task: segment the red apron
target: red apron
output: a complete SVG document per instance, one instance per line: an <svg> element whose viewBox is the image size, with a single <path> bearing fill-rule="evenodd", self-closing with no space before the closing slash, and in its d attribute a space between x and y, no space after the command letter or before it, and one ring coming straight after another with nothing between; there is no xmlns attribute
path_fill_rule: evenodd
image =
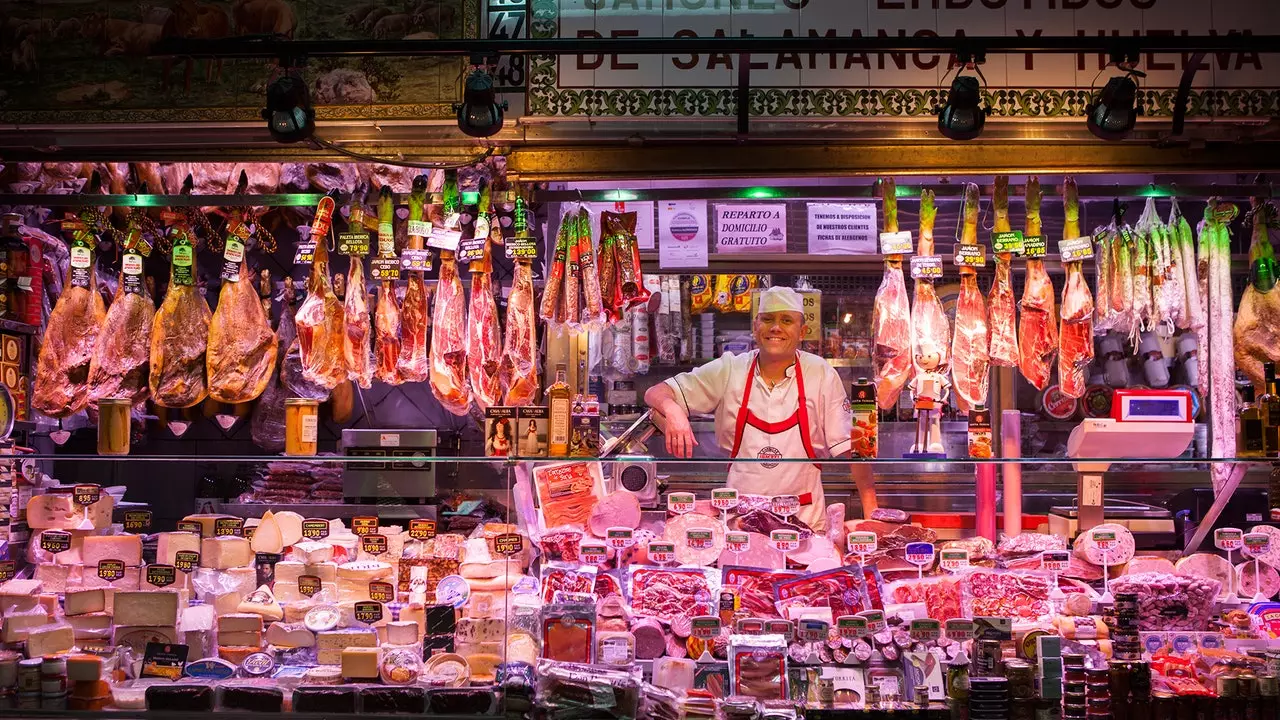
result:
<svg viewBox="0 0 1280 720"><path fill-rule="evenodd" d="M798 427L802 446L807 458L817 459L812 444L808 419L807 400L801 367L798 355L794 363L798 397L798 406L795 412L785 420L777 422L767 422L761 419L752 412L749 405L756 372L757 357L753 357L746 380L745 388L736 422L734 441L730 456L737 459L742 443L744 432L748 426L767 435L780 435ZM813 493L799 493L801 505L807 505L813 502ZM815 467L821 467L815 462Z"/></svg>

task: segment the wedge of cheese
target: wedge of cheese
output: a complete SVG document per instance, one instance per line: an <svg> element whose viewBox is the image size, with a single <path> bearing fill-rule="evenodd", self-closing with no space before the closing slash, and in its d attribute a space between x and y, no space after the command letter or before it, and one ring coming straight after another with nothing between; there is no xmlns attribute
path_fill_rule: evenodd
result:
<svg viewBox="0 0 1280 720"><path fill-rule="evenodd" d="M111 495L104 492L98 501L85 510L74 504L72 493L49 493L32 497L27 504L27 524L31 529L92 530L107 528L111 523L114 500Z"/></svg>

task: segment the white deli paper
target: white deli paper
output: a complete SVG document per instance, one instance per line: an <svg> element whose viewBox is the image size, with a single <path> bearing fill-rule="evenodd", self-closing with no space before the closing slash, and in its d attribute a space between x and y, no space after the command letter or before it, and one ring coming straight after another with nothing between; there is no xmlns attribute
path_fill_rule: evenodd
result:
<svg viewBox="0 0 1280 720"><path fill-rule="evenodd" d="M658 231L660 267L664 269L673 268L704 268L708 266L708 234L707 230L708 210L708 201L661 201L658 206Z"/></svg>
<svg viewBox="0 0 1280 720"><path fill-rule="evenodd" d="M808 203L808 253L813 254L878 254L878 235L877 206L873 203Z"/></svg>

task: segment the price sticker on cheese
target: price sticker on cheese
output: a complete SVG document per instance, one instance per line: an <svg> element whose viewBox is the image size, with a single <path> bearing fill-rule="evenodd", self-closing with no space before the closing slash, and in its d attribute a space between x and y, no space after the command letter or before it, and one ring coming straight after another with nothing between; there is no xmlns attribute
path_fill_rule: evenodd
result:
<svg viewBox="0 0 1280 720"><path fill-rule="evenodd" d="M802 618L797 620L796 627L796 632L798 639L804 642L824 642L828 639L830 631L830 624L824 620L809 618Z"/></svg>
<svg viewBox="0 0 1280 720"><path fill-rule="evenodd" d="M1118 541L1116 532L1112 530L1093 530L1090 537L1098 548L1105 551L1112 549L1116 546Z"/></svg>
<svg viewBox="0 0 1280 720"><path fill-rule="evenodd" d="M378 516L356 516L351 519L351 526L353 534L359 536L363 536L377 533L379 522Z"/></svg>
<svg viewBox="0 0 1280 720"><path fill-rule="evenodd" d="M887 627L887 622L883 611L879 610L866 610L855 614L865 619L867 623L867 632L873 635L884 631Z"/></svg>
<svg viewBox="0 0 1280 720"><path fill-rule="evenodd" d="M1236 528L1219 528L1214 531L1214 541L1217 548L1228 552L1238 550L1243 546L1243 530Z"/></svg>
<svg viewBox="0 0 1280 720"><path fill-rule="evenodd" d="M837 632L841 638L850 639L855 639L863 637L868 634L868 622L866 618L856 615L839 616L836 620Z"/></svg>
<svg viewBox="0 0 1280 720"><path fill-rule="evenodd" d="M304 519L302 526L302 537L306 540L322 540L328 537L330 533L330 525L328 520L314 518Z"/></svg>
<svg viewBox="0 0 1280 720"><path fill-rule="evenodd" d="M756 635L765 633L765 620L758 618L743 618L737 621L736 630L738 634Z"/></svg>
<svg viewBox="0 0 1280 720"><path fill-rule="evenodd" d="M258 525L254 525L250 526L243 526L241 532L241 536L247 540L251 541L257 529Z"/></svg>
<svg viewBox="0 0 1280 720"><path fill-rule="evenodd" d="M134 533L145 533L150 530L152 523L152 511L147 510L145 511L125 511L124 516L123 527L124 531Z"/></svg>
<svg viewBox="0 0 1280 720"><path fill-rule="evenodd" d="M874 532L861 531L849 532L847 539L848 552L858 554L868 554L876 552L878 545L878 539Z"/></svg>
<svg viewBox="0 0 1280 720"><path fill-rule="evenodd" d="M428 519L412 519L409 523L409 534L412 539L419 540L428 540L434 538L437 533L437 521Z"/></svg>
<svg viewBox="0 0 1280 720"><path fill-rule="evenodd" d="M582 563L588 565L600 565L606 562L608 558L608 548L606 545L593 542L588 543L582 543L579 548L579 555Z"/></svg>
<svg viewBox="0 0 1280 720"><path fill-rule="evenodd" d="M123 561L112 559L106 559L99 561L97 567L97 575L100 579L111 582L124 578L125 565Z"/></svg>
<svg viewBox="0 0 1280 720"><path fill-rule="evenodd" d="M967 640L971 640L976 636L977 628L976 624L972 619L958 618L953 618L946 621L944 628L945 637L950 640L956 642L962 642Z"/></svg>
<svg viewBox="0 0 1280 720"><path fill-rule="evenodd" d="M794 625L791 621L783 619L771 619L766 621L765 634L774 634L783 636L786 640L790 641L794 636Z"/></svg>
<svg viewBox="0 0 1280 720"><path fill-rule="evenodd" d="M908 543L905 549L905 558L908 563L922 567L931 566L935 558L935 547L932 543L922 542Z"/></svg>
<svg viewBox="0 0 1280 720"><path fill-rule="evenodd" d="M966 549L943 549L939 555L939 563L942 569L952 573L969 567L970 563L969 551Z"/></svg>
<svg viewBox="0 0 1280 720"><path fill-rule="evenodd" d="M67 551L71 549L71 533L64 531L46 530L40 534L40 549L48 552L59 553Z"/></svg>
<svg viewBox="0 0 1280 720"><path fill-rule="evenodd" d="M176 569L173 565L153 564L146 567L146 582L151 585L162 588L176 583Z"/></svg>
<svg viewBox="0 0 1280 720"><path fill-rule="evenodd" d="M617 550L623 550L629 548L635 544L634 533L633 529L625 527L607 528L606 541L610 548Z"/></svg>
<svg viewBox="0 0 1280 720"><path fill-rule="evenodd" d="M791 530L773 530L770 534L770 541L774 548L783 553L795 552L799 548L800 542L799 533Z"/></svg>
<svg viewBox="0 0 1280 720"><path fill-rule="evenodd" d="M687 493L681 492L668 494L667 501L668 511L679 516L693 511L696 499L694 493Z"/></svg>
<svg viewBox="0 0 1280 720"><path fill-rule="evenodd" d="M771 498L771 508L772 512L785 518L796 515L800 509L800 500L798 496L794 495L781 495Z"/></svg>
<svg viewBox="0 0 1280 720"><path fill-rule="evenodd" d="M368 624L374 624L380 622L383 617L383 607L382 603L374 601L362 601L354 603L354 616L357 621Z"/></svg>
<svg viewBox="0 0 1280 720"><path fill-rule="evenodd" d="M192 521L179 521L176 526L176 530L180 532L191 532L201 536L203 532L202 525L198 522Z"/></svg>
<svg viewBox="0 0 1280 720"><path fill-rule="evenodd" d="M1041 553L1041 567L1044 571L1052 573L1061 573L1067 571L1070 565L1071 555L1071 551L1067 550L1048 550Z"/></svg>
<svg viewBox="0 0 1280 720"><path fill-rule="evenodd" d="M234 536L239 537L244 535L244 520L240 518L216 518L214 525L214 537Z"/></svg>
<svg viewBox="0 0 1280 720"><path fill-rule="evenodd" d="M661 565L670 563L675 560L675 544L664 541L650 541L647 546L647 552L649 560L654 563Z"/></svg>
<svg viewBox="0 0 1280 720"><path fill-rule="evenodd" d="M519 554L523 551L523 536L518 533L506 533L497 536L494 540L494 547L498 554L509 557Z"/></svg>
<svg viewBox="0 0 1280 720"><path fill-rule="evenodd" d="M942 634L941 625L938 620L927 618L919 618L911 620L909 628L909 633L912 640L920 642L924 642L935 641L940 638Z"/></svg>
<svg viewBox="0 0 1280 720"><path fill-rule="evenodd" d="M189 574L199 567L200 559L200 553L193 551L176 551L174 558L174 567L178 570Z"/></svg>
<svg viewBox="0 0 1280 720"><path fill-rule="evenodd" d="M727 512L737 507L739 503L739 495L737 490L733 488L712 489L711 500L712 507L723 512Z"/></svg>
<svg viewBox="0 0 1280 720"><path fill-rule="evenodd" d="M721 631L722 625L721 619L716 616L700 616L692 618L690 636L701 639L710 639L718 637Z"/></svg>
<svg viewBox="0 0 1280 720"><path fill-rule="evenodd" d="M686 532L686 544L689 549L696 550L708 550L714 548L714 534L712 530L708 528L689 528Z"/></svg>
<svg viewBox="0 0 1280 720"><path fill-rule="evenodd" d="M388 540L385 535L377 534L369 534L361 537L361 548L364 553L376 556L386 553L388 549Z"/></svg>
<svg viewBox="0 0 1280 720"><path fill-rule="evenodd" d="M299 593L307 597L311 597L318 593L322 587L322 580L319 576L311 575L302 575L298 577L297 585Z"/></svg>
<svg viewBox="0 0 1280 720"><path fill-rule="evenodd" d="M73 493L73 502L78 505L85 506L97 503L101 497L101 487L96 484L80 484L74 486Z"/></svg>
<svg viewBox="0 0 1280 720"><path fill-rule="evenodd" d="M1258 557L1269 553L1271 539L1270 535L1265 533L1251 533L1244 534L1243 539L1243 550L1245 555L1251 557Z"/></svg>
<svg viewBox="0 0 1280 720"><path fill-rule="evenodd" d="M16 574L16 561L10 561L0 561L0 583L13 579Z"/></svg>
<svg viewBox="0 0 1280 720"><path fill-rule="evenodd" d="M746 552L750 549L750 534L745 532L736 531L732 531L725 534L726 546L726 550L734 554Z"/></svg>
<svg viewBox="0 0 1280 720"><path fill-rule="evenodd" d="M369 595L371 600L383 603L390 602L395 599L395 588L389 583L381 581L374 581L369 583L368 588Z"/></svg>

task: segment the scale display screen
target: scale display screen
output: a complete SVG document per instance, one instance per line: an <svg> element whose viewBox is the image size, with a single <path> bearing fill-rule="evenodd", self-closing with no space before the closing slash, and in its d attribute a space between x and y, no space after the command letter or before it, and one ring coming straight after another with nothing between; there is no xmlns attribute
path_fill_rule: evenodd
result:
<svg viewBox="0 0 1280 720"><path fill-rule="evenodd" d="M1115 419L1121 421L1168 422L1190 422L1191 397L1187 393L1179 391L1165 391L1117 390L1114 405Z"/></svg>

